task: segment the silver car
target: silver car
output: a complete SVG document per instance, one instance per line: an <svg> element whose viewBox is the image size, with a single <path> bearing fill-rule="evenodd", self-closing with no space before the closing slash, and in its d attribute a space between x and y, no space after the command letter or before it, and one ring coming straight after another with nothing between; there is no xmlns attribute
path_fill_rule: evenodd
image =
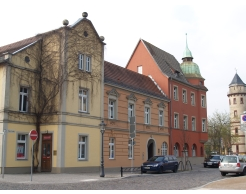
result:
<svg viewBox="0 0 246 194"><path fill-rule="evenodd" d="M219 170L220 170L222 176L224 176L229 173L234 173L242 175L246 175L246 156L228 155L229 156L224 156L221 161L219 166Z"/></svg>

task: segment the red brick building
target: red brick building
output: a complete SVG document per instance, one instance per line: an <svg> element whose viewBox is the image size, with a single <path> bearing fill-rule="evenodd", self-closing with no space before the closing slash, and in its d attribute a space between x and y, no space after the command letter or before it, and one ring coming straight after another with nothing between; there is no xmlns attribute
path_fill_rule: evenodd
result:
<svg viewBox="0 0 246 194"><path fill-rule="evenodd" d="M207 89L204 84L204 79L200 73L199 66L193 62L193 58L187 44L182 58L183 62L181 64L176 60L174 56L162 50L142 39L140 39L135 49L126 66L126 68L144 75L151 76L164 92L171 101L169 104L169 128L170 138L169 153L177 156L178 157L182 156L182 151L187 149L189 160L193 163L202 162L204 155L204 143L208 140L207 127L207 119L206 96Z"/></svg>

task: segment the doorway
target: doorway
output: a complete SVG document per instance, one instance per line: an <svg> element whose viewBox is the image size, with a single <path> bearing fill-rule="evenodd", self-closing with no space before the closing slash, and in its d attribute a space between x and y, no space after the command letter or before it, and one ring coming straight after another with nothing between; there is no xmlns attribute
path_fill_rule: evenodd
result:
<svg viewBox="0 0 246 194"><path fill-rule="evenodd" d="M44 172L51 172L52 166L52 134L43 134L42 137L42 142L41 159L41 171Z"/></svg>
<svg viewBox="0 0 246 194"><path fill-rule="evenodd" d="M154 156L155 152L155 143L153 139L150 139L148 142L147 147L148 155L148 159L149 159Z"/></svg>

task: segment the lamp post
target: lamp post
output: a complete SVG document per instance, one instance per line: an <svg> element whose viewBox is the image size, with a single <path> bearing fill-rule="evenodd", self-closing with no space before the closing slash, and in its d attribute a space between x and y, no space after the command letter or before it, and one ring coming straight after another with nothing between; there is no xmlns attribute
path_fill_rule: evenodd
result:
<svg viewBox="0 0 246 194"><path fill-rule="evenodd" d="M100 136L102 137L101 142L101 164L100 177L104 177L105 176L104 171L104 161L103 146L103 136L105 131L105 127L106 125L103 120L102 120L100 124L99 123L100 129L100 131L102 135Z"/></svg>

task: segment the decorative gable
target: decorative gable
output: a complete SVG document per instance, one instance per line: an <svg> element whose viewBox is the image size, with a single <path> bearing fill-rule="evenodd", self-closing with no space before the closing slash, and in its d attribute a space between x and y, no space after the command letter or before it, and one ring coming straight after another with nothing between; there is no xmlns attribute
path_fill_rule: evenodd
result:
<svg viewBox="0 0 246 194"><path fill-rule="evenodd" d="M157 106L160 108L165 108L167 106L165 106L164 102L160 102Z"/></svg>
<svg viewBox="0 0 246 194"><path fill-rule="evenodd" d="M150 98L148 98L144 101L142 102L145 104L153 105L152 104L152 100L151 102Z"/></svg>
<svg viewBox="0 0 246 194"><path fill-rule="evenodd" d="M131 100L135 102L137 101L137 99L133 93L132 93L126 97L128 100Z"/></svg>
<svg viewBox="0 0 246 194"><path fill-rule="evenodd" d="M109 95L110 95L114 96L119 97L120 95L114 87L112 90L105 92Z"/></svg>

